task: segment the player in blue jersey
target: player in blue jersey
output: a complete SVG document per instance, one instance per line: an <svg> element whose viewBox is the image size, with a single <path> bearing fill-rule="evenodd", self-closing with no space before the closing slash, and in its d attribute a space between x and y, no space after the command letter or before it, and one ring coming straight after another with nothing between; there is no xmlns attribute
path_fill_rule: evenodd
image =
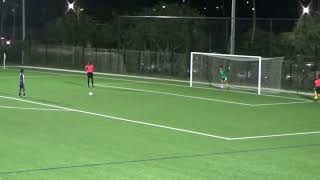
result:
<svg viewBox="0 0 320 180"><path fill-rule="evenodd" d="M25 96L25 79L24 70L22 69L20 70L19 79L19 95L20 97Z"/></svg>

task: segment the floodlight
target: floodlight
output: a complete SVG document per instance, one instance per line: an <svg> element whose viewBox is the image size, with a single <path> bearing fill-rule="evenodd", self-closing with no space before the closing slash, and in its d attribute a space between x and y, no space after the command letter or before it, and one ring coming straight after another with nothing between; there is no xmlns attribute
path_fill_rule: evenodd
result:
<svg viewBox="0 0 320 180"><path fill-rule="evenodd" d="M70 3L68 1L68 10L74 10L74 2Z"/></svg>
<svg viewBox="0 0 320 180"><path fill-rule="evenodd" d="M308 14L309 16L310 12L310 6L306 6L308 7L302 7L303 9L303 14Z"/></svg>

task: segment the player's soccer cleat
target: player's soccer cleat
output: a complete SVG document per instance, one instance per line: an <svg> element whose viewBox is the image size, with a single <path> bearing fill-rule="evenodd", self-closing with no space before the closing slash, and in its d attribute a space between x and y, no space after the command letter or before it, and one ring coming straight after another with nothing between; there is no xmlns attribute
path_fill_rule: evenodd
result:
<svg viewBox="0 0 320 180"><path fill-rule="evenodd" d="M315 96L314 99L316 102L318 100L318 96Z"/></svg>

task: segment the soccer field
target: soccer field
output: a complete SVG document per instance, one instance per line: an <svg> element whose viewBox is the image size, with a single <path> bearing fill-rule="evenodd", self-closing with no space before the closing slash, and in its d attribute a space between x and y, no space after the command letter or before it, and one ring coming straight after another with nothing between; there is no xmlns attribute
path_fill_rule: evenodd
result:
<svg viewBox="0 0 320 180"><path fill-rule="evenodd" d="M318 179L320 175L320 123L319 112L320 104L312 101L312 97L303 97L296 95L281 94L257 95L253 93L207 88L189 88L188 83L104 75L95 75L94 96L88 96L87 79L86 74L31 69L25 68L27 98L18 98L18 68L10 68L5 70L0 70L0 180L50 180L65 179L72 180L103 179L257 179Z"/></svg>

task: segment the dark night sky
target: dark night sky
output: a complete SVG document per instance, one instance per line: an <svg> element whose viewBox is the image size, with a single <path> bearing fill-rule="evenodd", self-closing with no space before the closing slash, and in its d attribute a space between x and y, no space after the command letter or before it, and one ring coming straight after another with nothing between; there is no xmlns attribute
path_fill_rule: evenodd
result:
<svg viewBox="0 0 320 180"><path fill-rule="evenodd" d="M131 12L140 8L145 7L151 6L160 0L78 0L79 5L83 6L87 8L89 12L99 12L99 14L107 13L112 10L116 11L127 12ZM298 0L256 0L257 5L257 13L258 17L264 17L268 18L270 17L274 18L278 17L287 18L295 18L299 16L299 12L300 8ZM201 12L210 16L222 16L221 10L217 11L216 6L221 6L223 1L225 2L225 6L226 16L230 16L229 13L231 5L231 0L191 0L191 7L198 8ZM238 16L247 17L251 17L252 0L249 0L250 4L248 5L246 4L247 0L237 0L237 4ZM172 2L181 3L183 0L165 0L166 3ZM204 13L202 9L203 7L207 7L206 13ZM187 3L190 0L186 0Z"/></svg>
<svg viewBox="0 0 320 180"><path fill-rule="evenodd" d="M109 18L113 11L119 14L131 14L142 8L149 7L161 1L157 0L77 0L77 5L85 9L85 13L98 19L99 21L104 22ZM27 20L29 25L40 25L41 23L63 15L67 5L66 0L35 0L27 1L26 9L27 13ZM301 12L301 8L299 4L299 0L256 0L257 5L256 6L257 17L264 18L298 18ZM221 6L223 1L225 4L224 16L230 17L231 0L196 0L191 0L191 6L198 9L203 14L208 16L219 17L223 16L222 10L217 10L216 7ZM251 17L252 13L252 0L248 0L250 5L246 4L247 0L241 0L237 0L237 17ZM181 4L182 0L163 0L162 2L168 3L173 2ZM207 7L207 11L203 11L203 7ZM190 0L186 0L187 4Z"/></svg>

